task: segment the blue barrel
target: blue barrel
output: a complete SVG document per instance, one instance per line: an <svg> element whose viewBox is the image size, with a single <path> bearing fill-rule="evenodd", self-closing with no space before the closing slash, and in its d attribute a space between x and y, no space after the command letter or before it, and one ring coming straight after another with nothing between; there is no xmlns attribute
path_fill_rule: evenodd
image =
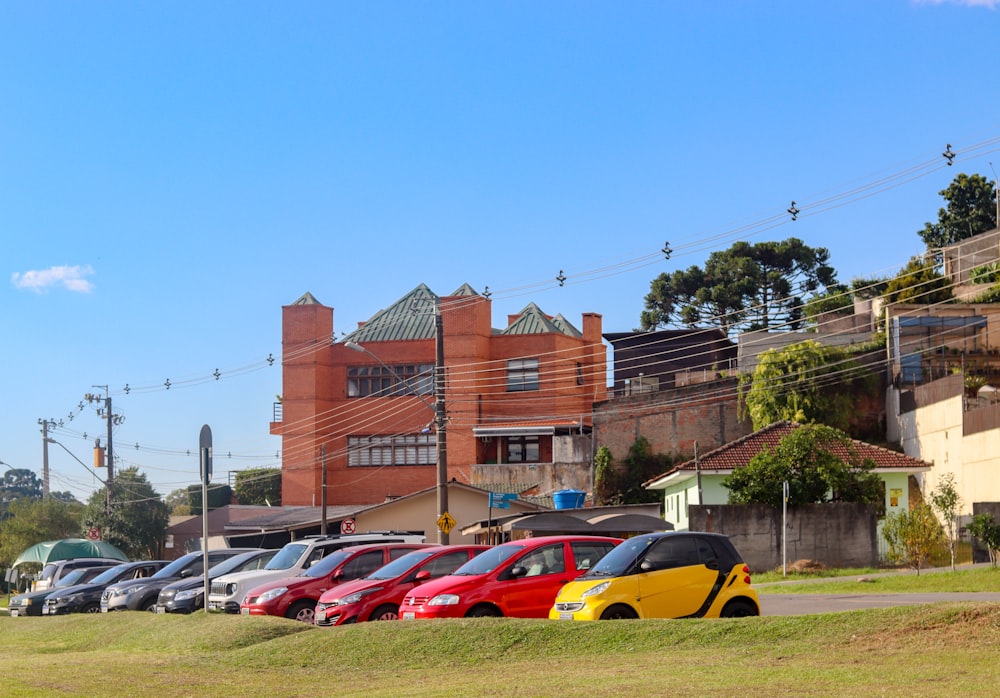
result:
<svg viewBox="0 0 1000 698"><path fill-rule="evenodd" d="M566 489L553 493L553 501L555 509L570 509L581 508L584 504L586 493L583 491L572 489Z"/></svg>

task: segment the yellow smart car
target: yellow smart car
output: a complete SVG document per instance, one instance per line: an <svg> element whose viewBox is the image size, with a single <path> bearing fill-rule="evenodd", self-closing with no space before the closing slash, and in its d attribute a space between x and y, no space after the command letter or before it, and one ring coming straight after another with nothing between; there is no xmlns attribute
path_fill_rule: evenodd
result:
<svg viewBox="0 0 1000 698"><path fill-rule="evenodd" d="M639 618L684 618L757 616L761 612L758 595L751 585L749 569L727 536L711 533L683 531L649 534L628 539L612 550L583 575L562 587L549 614L550 619L571 620L599 620Z"/></svg>

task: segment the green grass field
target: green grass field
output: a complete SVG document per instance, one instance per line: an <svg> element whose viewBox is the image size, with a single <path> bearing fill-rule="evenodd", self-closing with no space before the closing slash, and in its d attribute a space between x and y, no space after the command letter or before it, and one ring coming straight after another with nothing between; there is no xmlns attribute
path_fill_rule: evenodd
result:
<svg viewBox="0 0 1000 698"><path fill-rule="evenodd" d="M983 695L983 688L998 680L994 652L1000 637L1000 604L944 604L794 617L771 617L731 620L638 621L576 623L507 619L380 623L325 629L281 619L210 615L168 616L139 613L15 619L0 615L5 673L0 685L2 696L294 696L333 693L344 696L573 696L734 694L779 696L824 695ZM910 571L845 570L783 576L779 574L753 575L760 593L895 593L949 591L1000 591L1000 569L980 566L914 574Z"/></svg>
<svg viewBox="0 0 1000 698"><path fill-rule="evenodd" d="M656 696L660 695L841 696L934 696L981 695L999 679L995 651L1000 641L1000 604L939 604L804 616L713 620L661 620L578 623L541 620L483 619L371 623L327 629L276 618L211 615L169 616L133 612L46 618L0 618L4 670L0 690L3 696L363 696L367 698L409 696Z"/></svg>

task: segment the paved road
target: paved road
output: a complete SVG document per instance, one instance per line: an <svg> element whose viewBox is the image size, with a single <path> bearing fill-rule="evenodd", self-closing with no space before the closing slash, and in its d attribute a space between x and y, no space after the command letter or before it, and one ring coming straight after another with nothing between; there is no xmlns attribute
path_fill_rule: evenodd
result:
<svg viewBox="0 0 1000 698"><path fill-rule="evenodd" d="M871 594L759 594L763 616L802 615L862 609L943 602L989 602L1000 603L1000 592L943 592L939 593Z"/></svg>

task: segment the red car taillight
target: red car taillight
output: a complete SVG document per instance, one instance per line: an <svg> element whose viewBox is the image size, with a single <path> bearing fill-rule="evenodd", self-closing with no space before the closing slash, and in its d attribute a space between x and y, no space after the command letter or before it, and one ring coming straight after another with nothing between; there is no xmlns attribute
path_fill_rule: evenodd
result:
<svg viewBox="0 0 1000 698"><path fill-rule="evenodd" d="M744 577L744 583L750 585L751 583L750 570L748 566L744 565L743 569Z"/></svg>

